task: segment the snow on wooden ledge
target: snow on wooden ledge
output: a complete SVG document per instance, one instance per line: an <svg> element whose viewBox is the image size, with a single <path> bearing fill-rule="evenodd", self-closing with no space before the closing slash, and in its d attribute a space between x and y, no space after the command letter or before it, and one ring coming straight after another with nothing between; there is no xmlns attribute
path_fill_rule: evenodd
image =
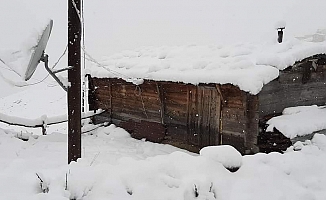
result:
<svg viewBox="0 0 326 200"><path fill-rule="evenodd" d="M274 127L280 131L285 136L292 139L298 136L304 136L323 129L326 129L326 110L325 106L319 106L313 105L311 106L304 106L292 107L284 109L283 115L271 118L267 123L269 125L266 131L273 131Z"/></svg>
<svg viewBox="0 0 326 200"><path fill-rule="evenodd" d="M229 83L237 86L242 90L254 94L258 94L263 86L279 76L279 70L282 70L305 58L318 54L326 53L326 41L317 43L303 41L296 39L291 39L280 44L276 43L258 44L242 44L226 46L196 46L196 45L172 47L145 47L137 49L133 51L126 51L104 58L98 63L88 66L87 73L94 77L103 78L107 77L112 78L121 78L125 80L144 79L160 81L166 81L190 83L195 85L201 83L214 83L225 84Z"/></svg>

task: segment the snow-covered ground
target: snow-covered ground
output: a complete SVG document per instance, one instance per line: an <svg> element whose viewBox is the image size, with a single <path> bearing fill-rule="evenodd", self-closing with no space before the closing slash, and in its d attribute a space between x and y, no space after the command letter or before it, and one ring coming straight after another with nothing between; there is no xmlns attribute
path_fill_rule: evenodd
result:
<svg viewBox="0 0 326 200"><path fill-rule="evenodd" d="M123 129L110 126L105 128L101 128L89 135L83 135L82 159L67 166L67 138L65 134L54 133L24 142L16 138L14 133L0 130L0 199L11 200L17 199L34 200L48 200L81 199L85 200L116 199L152 200L156 199L213 200L273 200L277 199L298 200L324 200L326 195L326 136L317 134L312 140L297 145L295 152L291 146L285 154L275 153L266 154L260 153L253 156L246 156L242 157L227 146L218 148L210 147L203 150L200 155L193 154L168 145L159 144L133 139ZM233 173L229 172L224 166L234 166L240 166L239 170Z"/></svg>

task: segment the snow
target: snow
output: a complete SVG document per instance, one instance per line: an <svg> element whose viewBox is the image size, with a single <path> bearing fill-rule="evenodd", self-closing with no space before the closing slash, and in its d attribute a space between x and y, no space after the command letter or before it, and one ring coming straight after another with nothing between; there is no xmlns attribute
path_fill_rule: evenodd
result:
<svg viewBox="0 0 326 200"><path fill-rule="evenodd" d="M210 157L217 152L221 156L232 158L228 153L235 152L228 147L221 151L210 147L203 150L200 156L168 145L158 144L140 140L132 139L127 132L120 128L112 126L99 129L89 135L82 135L82 159L67 165L66 143L67 139L66 134L56 133L45 136L40 136L36 139L30 138L26 143L0 130L0 199L18 199L22 198L27 200L44 199L84 199L88 200L109 199L183 199L187 200L204 199L215 200L264 199L268 200L281 199L295 200L300 199L308 199L321 200L325 198L326 184L326 139L325 135L316 134L310 142L305 143L300 151L289 148L284 154L276 153L265 154L261 153L254 155L241 157L242 163L240 169L234 173L229 172L221 163ZM37 175L43 180L42 188L49 193L43 193Z"/></svg>
<svg viewBox="0 0 326 200"><path fill-rule="evenodd" d="M47 128L49 135L40 137L40 130L19 128L0 124L5 130L0 129L0 199L13 200L17 199L36 200L62 200L72 198L88 200L109 199L176 199L265 200L285 199L294 200L324 200L326 195L326 157L325 153L326 137L317 133L311 141L298 143L283 153L259 154L241 157L234 151L227 147L223 150L213 147L202 149L202 155L195 154L167 145L132 139L128 133L122 129L114 126L102 127L82 135L82 157L78 162L67 165L67 123ZM307 1L301 0L254 0L244 1L240 0L200 1L195 0L135 1L124 0L116 1L93 0L84 2L85 19L86 67L99 76L121 77L136 84L142 84L143 79L176 80L192 83L209 82L232 83L253 94L258 93L262 86L277 77L279 72L296 61L317 53L325 53L325 37L326 33L325 12L326 1L316 0ZM67 111L66 94L47 73L40 65L29 82L22 82L20 75L28 59L28 51L48 20L53 19L54 25L46 51L51 67L63 53L67 43L67 2L52 0L35 0L27 1L5 0L0 8L1 18L0 57L7 65L0 61L0 109L2 114L32 120L44 115L49 119L64 115ZM285 24L284 43L277 44L276 24ZM241 167L236 173L230 173L223 164L239 165L241 159ZM56 69L67 68L67 53L58 64ZM96 127L86 124L82 130L89 131ZM320 117L314 116L308 118L318 121ZM42 193L42 189L49 190L48 193ZM38 176L43 180L42 188ZM29 140L25 142L17 138Z"/></svg>
<svg viewBox="0 0 326 200"><path fill-rule="evenodd" d="M43 125L45 126L53 124L60 123L68 121L68 115L62 115L49 117L46 115L42 115L42 116L35 119L28 119L15 116L6 115L1 113L0 114L0 121L6 122L10 124L10 123L16 125L31 127L33 127ZM95 114L99 114L104 111L100 110L97 110L96 112L92 111L81 113L81 118L88 118L95 115Z"/></svg>
<svg viewBox="0 0 326 200"><path fill-rule="evenodd" d="M277 21L275 24L274 28L276 29L285 28L286 26L286 22L283 20L279 20L281 21Z"/></svg>
<svg viewBox="0 0 326 200"><path fill-rule="evenodd" d="M253 94L258 93L262 85L276 78L278 72L269 66L276 66L282 69L307 56L317 53L325 53L324 44L311 44L303 42L325 42L326 23L321 19L326 18L323 8L326 3L319 0L314 0L307 2L303 0L287 0L263 1L251 0L246 2L239 0L230 1L226 0L217 1L209 0L202 2L194 0L181 0L177 2L172 0L148 2L144 0L137 2L131 2L127 0L115 1L106 1L94 0L84 4L85 33L85 46L88 54L97 59L106 62L102 57L109 57L118 52L139 48L141 46L153 46L153 49L157 48L178 46L184 47L194 44L200 46L214 45L221 48L216 59L199 58L184 62L184 66L177 67L174 72L171 68L176 65L163 62L160 66L155 60L152 66L144 66L136 72L136 67L132 67L136 63L131 63L132 69L130 73L122 72L127 76L123 79L136 78L147 78L169 80L178 80L191 83L206 82L232 83ZM24 45L24 43L30 43L37 33L44 28L44 24L50 19L54 19L54 25L46 51L50 58L50 67L54 64L63 52L67 43L67 6L66 2L34 0L30 2L11 0L2 6L0 12L5 16L0 21L4 37L0 37L0 58L31 45ZM0 79L3 90L0 95L5 96L20 90L7 82L12 82L22 86L20 77L0 62L0 72L7 80ZM284 40L287 44L281 45L276 44L277 32L274 27L278 24L285 25ZM38 67L30 83L43 78L47 73L43 68ZM67 56L66 54L56 68L66 68ZM158 58L164 58L170 49L159 51ZM300 38L302 45L292 45L294 38ZM19 68L24 66L22 61L16 60L14 65ZM227 68L238 67L239 70L229 69L222 75L223 67ZM274 55L278 48L289 52L279 52ZM104 70L100 72L96 69L94 73L109 73ZM309 14L306 10L314 10L314 15ZM90 67L91 61L87 59L86 64ZM111 70L115 71L116 67L107 66ZM253 83L246 83L253 78ZM148 76L143 73L150 72ZM250 48L252 43L254 50ZM244 48L238 48L239 44ZM190 75L189 79L184 77ZM252 71L257 72L251 75ZM292 47L296 49L291 51Z"/></svg>
<svg viewBox="0 0 326 200"><path fill-rule="evenodd" d="M242 163L242 157L240 153L233 147L229 145L222 145L218 146L210 146L202 148L199 153L200 153L200 155L211 159L221 163L224 167L229 168L240 168Z"/></svg>
<svg viewBox="0 0 326 200"><path fill-rule="evenodd" d="M306 106L292 107L284 109L281 116L274 117L267 121L268 127L266 131L273 131L273 128L275 128L281 132L285 137L292 139L298 136L304 136L323 129L326 129L326 110L324 106L318 106L315 105L311 106Z"/></svg>
<svg viewBox="0 0 326 200"><path fill-rule="evenodd" d="M259 93L263 86L278 77L279 71L284 69L305 58L317 54L326 53L326 42L314 43L292 39L280 44L276 42L272 43L256 44L243 44L223 46L210 45L206 46L191 45L187 46L163 47L149 47L139 48L133 51L126 51L104 58L98 63L92 65L88 65L88 72L94 77L108 77L121 78L128 81L130 79L146 79L150 80L179 82L195 84L204 83L216 83L225 84L229 83L238 86L241 90L255 94Z"/></svg>

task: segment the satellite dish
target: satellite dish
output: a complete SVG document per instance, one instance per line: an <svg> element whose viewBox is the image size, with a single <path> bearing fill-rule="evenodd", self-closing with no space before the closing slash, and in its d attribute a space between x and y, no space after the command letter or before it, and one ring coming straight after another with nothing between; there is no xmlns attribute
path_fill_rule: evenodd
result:
<svg viewBox="0 0 326 200"><path fill-rule="evenodd" d="M25 78L24 76L25 81L29 80L35 71L43 56L44 56L44 52L48 41L50 36L53 25L53 20L50 20L50 21L44 30L40 38L30 59L27 69L25 73Z"/></svg>

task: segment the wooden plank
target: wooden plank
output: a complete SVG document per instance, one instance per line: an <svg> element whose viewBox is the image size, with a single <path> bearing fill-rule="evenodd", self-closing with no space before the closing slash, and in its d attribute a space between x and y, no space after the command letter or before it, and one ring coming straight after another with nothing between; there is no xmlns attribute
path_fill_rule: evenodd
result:
<svg viewBox="0 0 326 200"><path fill-rule="evenodd" d="M109 108L110 120L112 120L112 110L113 112L112 103L112 84L113 83L109 82Z"/></svg>
<svg viewBox="0 0 326 200"><path fill-rule="evenodd" d="M324 83L317 82L304 84L290 84L292 85L285 84L281 84L276 81L272 81L272 82L266 85L259 94L258 96L260 104L259 106L260 114L259 112L260 118L262 118L267 115L274 113L281 113L285 107L290 107L295 106L314 105L312 104L323 105L326 101L326 88Z"/></svg>
<svg viewBox="0 0 326 200"><path fill-rule="evenodd" d="M186 107L187 105L187 98L186 100L187 95L186 93L184 98L183 96L181 100L181 98L177 96L175 97L169 96L165 96L165 104L171 106L179 106Z"/></svg>
<svg viewBox="0 0 326 200"><path fill-rule="evenodd" d="M155 101L151 101L151 100L139 97L138 99L124 98L120 98L112 97L112 102L113 106L130 106L141 107L141 108L145 107L145 109L149 109L158 110L160 109L160 105L159 102Z"/></svg>
<svg viewBox="0 0 326 200"><path fill-rule="evenodd" d="M162 87L164 88L164 91L171 94L176 93L186 93L187 91L187 85L182 83L162 83Z"/></svg>
<svg viewBox="0 0 326 200"><path fill-rule="evenodd" d="M129 121L122 122L121 121L120 126L130 131L132 137L138 139L142 139L144 138L149 141L156 142L162 142L165 136L165 127L160 123L146 121L142 121L138 122L131 120L127 120Z"/></svg>
<svg viewBox="0 0 326 200"><path fill-rule="evenodd" d="M217 90L212 90L212 97L211 106L210 111L211 109L210 124L210 145L216 145L220 144L220 134L219 129L220 125L221 103L221 97Z"/></svg>
<svg viewBox="0 0 326 200"><path fill-rule="evenodd" d="M203 104L202 105L203 95L203 91L197 85L197 89L196 106L197 111L196 115L195 128L196 133L199 135L199 141L198 145L200 146L202 142L201 125L201 124L203 120L202 110Z"/></svg>
<svg viewBox="0 0 326 200"><path fill-rule="evenodd" d="M228 118L226 119L237 121L241 120L245 118L245 111L244 109L234 108L223 107L223 113L222 111L223 118Z"/></svg>
<svg viewBox="0 0 326 200"><path fill-rule="evenodd" d="M164 94L162 88L162 86L161 85L157 83L158 84L156 84L159 97L160 107L161 123L164 124L165 124L164 117L165 113L164 98Z"/></svg>
<svg viewBox="0 0 326 200"><path fill-rule="evenodd" d="M160 117L153 115L151 114L153 113L148 113L147 116L145 114L139 113L131 113L117 112L114 110L112 114L112 118L115 119L123 121L133 120L136 121L141 121L139 120L154 122L160 123ZM149 116L149 118L146 117Z"/></svg>
<svg viewBox="0 0 326 200"><path fill-rule="evenodd" d="M223 134L223 144L227 144L231 145L237 149L240 153L244 154L245 152L244 142L244 138L241 136L235 135L238 133L232 134L228 132L225 133L227 134Z"/></svg>
<svg viewBox="0 0 326 200"><path fill-rule="evenodd" d="M200 87L200 88L202 92L202 108L201 113L202 117L201 128L201 133L200 131L201 137L201 144L200 144L202 147L211 145L210 144L210 129L209 118L211 113L210 113L211 95L211 90L203 87Z"/></svg>
<svg viewBox="0 0 326 200"><path fill-rule="evenodd" d="M176 124L168 124L167 126L166 124L167 132L167 136L169 140L176 140L181 141L187 143L187 126L180 125Z"/></svg>
<svg viewBox="0 0 326 200"><path fill-rule="evenodd" d="M89 87L88 93L88 97L89 109L92 110L96 110L98 109L97 105L95 101L96 97L94 91L95 90L94 83L94 79L89 75L87 75L88 83L88 89Z"/></svg>
<svg viewBox="0 0 326 200"><path fill-rule="evenodd" d="M246 116L247 120L245 140L246 153L258 153L259 151L257 144L258 136L259 128L258 130L259 114L259 110L258 106L259 106L258 96L249 94L247 94L247 99L246 103L247 105Z"/></svg>
<svg viewBox="0 0 326 200"><path fill-rule="evenodd" d="M198 118L197 101L198 92L197 87L195 88L191 88L191 109L189 115L190 113L189 119L190 117L190 122L188 130L189 134L189 142L192 144L198 145L199 146L200 139L198 131Z"/></svg>

